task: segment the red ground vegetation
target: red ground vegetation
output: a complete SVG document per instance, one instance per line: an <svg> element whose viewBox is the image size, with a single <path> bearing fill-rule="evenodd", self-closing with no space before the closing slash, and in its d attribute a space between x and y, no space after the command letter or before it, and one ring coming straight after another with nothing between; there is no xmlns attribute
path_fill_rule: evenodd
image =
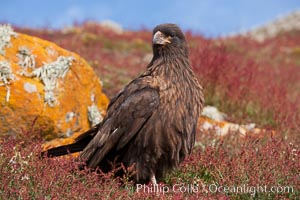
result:
<svg viewBox="0 0 300 200"><path fill-rule="evenodd" d="M223 39L208 39L198 35L187 33L190 47L190 56L192 64L205 90L207 104L216 106L222 111L228 114L230 121L244 123L253 122L267 130L263 137L247 136L242 138L233 133L221 138L217 137L214 133L197 133L197 143L192 155L176 170L165 178L164 183L160 188L170 188L169 193L137 192L137 188L125 177L118 179L114 179L112 174L103 174L89 173L77 170L74 160L61 158L40 160L37 155L40 151L41 140L29 136L31 131L24 131L25 137L20 139L4 138L0 139L0 199L28 199L32 198L41 199L90 199L113 198L119 199L130 198L151 198L158 199L163 198L180 199L186 197L197 199L201 197L227 199L231 198L238 199L258 198L262 199L281 199L285 198L296 199L299 195L299 172L300 94L300 32L294 31L283 33L274 38L259 43L246 37L238 37ZM65 48L77 53L89 62L104 82L104 89L110 98L129 81L140 73L145 68L151 57L151 31L124 32L120 35L94 24L85 24L66 31L31 30L17 28L18 31L50 40ZM198 186L198 192L184 192L172 191L172 187L177 184L184 189L188 186ZM224 192L224 187L244 186L251 190L247 192ZM222 186L223 192L214 192L209 190L209 186ZM255 186L266 186L266 191L253 190ZM276 136L271 136L272 130L276 130ZM272 186L276 186L276 191L270 192Z"/></svg>

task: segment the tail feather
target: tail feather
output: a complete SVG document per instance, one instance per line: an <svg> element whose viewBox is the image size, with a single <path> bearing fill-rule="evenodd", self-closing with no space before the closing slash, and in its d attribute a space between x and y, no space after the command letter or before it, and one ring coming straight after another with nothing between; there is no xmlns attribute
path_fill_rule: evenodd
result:
<svg viewBox="0 0 300 200"><path fill-rule="evenodd" d="M99 124L93 127L89 130L81 135L77 138L76 137L75 143L70 144L49 149L40 153L42 154L40 155L42 158L46 156L47 157L56 157L78 152L82 151L88 144L93 138L96 134L98 130L98 129L101 124Z"/></svg>
<svg viewBox="0 0 300 200"><path fill-rule="evenodd" d="M56 157L64 155L81 151L85 148L86 145L74 143L75 144L71 144L57 147L44 151L41 153L41 157L47 156L48 157Z"/></svg>

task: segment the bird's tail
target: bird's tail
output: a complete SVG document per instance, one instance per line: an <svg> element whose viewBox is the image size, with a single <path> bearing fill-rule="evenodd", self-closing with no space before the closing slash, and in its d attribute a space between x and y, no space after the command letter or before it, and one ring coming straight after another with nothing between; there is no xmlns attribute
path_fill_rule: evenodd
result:
<svg viewBox="0 0 300 200"><path fill-rule="evenodd" d="M85 148L86 145L79 144L75 143L71 144L70 144L53 148L45 151L41 152L41 157L56 157L64 155L81 151Z"/></svg>
<svg viewBox="0 0 300 200"><path fill-rule="evenodd" d="M98 130L98 129L101 124L99 124L93 127L89 130L81 135L76 139L74 143L49 149L45 151L41 152L41 158L46 157L56 157L78 152L82 151L88 144L93 138L96 134Z"/></svg>

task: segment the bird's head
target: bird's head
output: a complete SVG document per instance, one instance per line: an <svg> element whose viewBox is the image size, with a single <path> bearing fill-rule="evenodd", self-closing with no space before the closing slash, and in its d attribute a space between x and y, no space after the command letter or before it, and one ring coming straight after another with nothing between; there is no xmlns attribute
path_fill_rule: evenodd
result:
<svg viewBox="0 0 300 200"><path fill-rule="evenodd" d="M155 27L153 31L152 45L153 47L154 56L167 55L165 54L171 53L169 54L174 54L182 52L184 55L188 56L188 50L184 34L178 26L174 24L168 24L161 24Z"/></svg>

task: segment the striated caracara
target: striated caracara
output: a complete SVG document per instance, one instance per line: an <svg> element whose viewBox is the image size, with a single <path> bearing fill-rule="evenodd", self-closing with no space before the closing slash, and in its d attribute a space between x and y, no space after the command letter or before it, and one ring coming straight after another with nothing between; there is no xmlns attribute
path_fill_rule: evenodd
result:
<svg viewBox="0 0 300 200"><path fill-rule="evenodd" d="M81 151L79 158L86 163L87 167L94 169L98 167L104 172L112 170L112 163L122 164L126 167L132 166L136 173L131 177L135 183L148 183L150 180L154 185L157 179L161 180L164 175L169 171L179 166L186 156L190 154L194 145L197 122L203 106L204 101L202 89L197 80L191 68L188 56L188 50L186 40L184 35L178 26L174 24L162 24L154 27L152 44L153 52L153 57L145 72L131 82L112 99L108 107L107 114L102 122L77 138L75 143L68 145L50 149L42 153L48 156L58 156Z"/></svg>

